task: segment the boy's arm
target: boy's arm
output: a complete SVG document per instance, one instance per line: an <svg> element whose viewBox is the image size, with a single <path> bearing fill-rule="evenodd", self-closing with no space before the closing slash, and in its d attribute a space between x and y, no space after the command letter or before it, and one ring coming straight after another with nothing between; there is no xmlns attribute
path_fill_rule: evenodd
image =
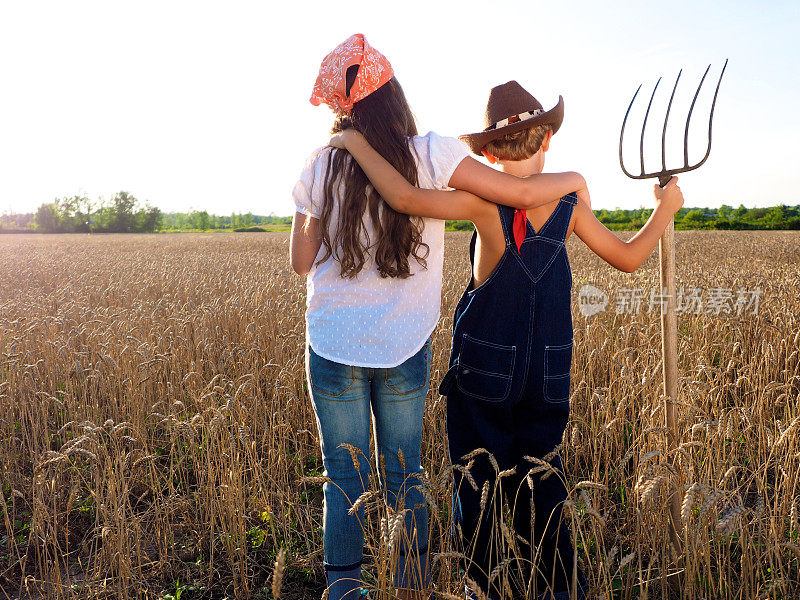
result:
<svg viewBox="0 0 800 600"><path fill-rule="evenodd" d="M320 232L320 220L300 212L296 212L293 219L290 237L290 260L293 270L299 275L307 275L311 269L321 246L322 238Z"/></svg>
<svg viewBox="0 0 800 600"><path fill-rule="evenodd" d="M484 208L475 201L473 194L494 202L517 208L530 208L551 202L570 192L585 188L585 179L576 173L547 174L521 178L497 171L470 158L461 161L447 184L464 192L446 192L419 188L410 184L396 169L368 144L364 137L353 129L348 129L331 137L331 145L347 149L361 167L382 198L399 212L421 216L452 219L471 219L470 211L477 207Z"/></svg>
<svg viewBox="0 0 800 600"><path fill-rule="evenodd" d="M590 207L581 197L575 208L574 232L593 252L612 266L624 272L633 272L649 257L670 221L683 204L683 197L680 189L677 185L677 177L673 177L665 188L660 188L656 183L655 190L657 205L646 224L627 242L619 239L597 219Z"/></svg>
<svg viewBox="0 0 800 600"><path fill-rule="evenodd" d="M582 189L577 191L577 196L579 200L583 200L591 209L591 200L589 192L587 186Z"/></svg>

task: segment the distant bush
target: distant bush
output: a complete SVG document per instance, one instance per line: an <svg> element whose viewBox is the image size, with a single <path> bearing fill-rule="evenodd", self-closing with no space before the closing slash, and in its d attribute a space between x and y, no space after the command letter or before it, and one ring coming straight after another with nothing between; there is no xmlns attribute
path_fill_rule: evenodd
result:
<svg viewBox="0 0 800 600"><path fill-rule="evenodd" d="M474 226L472 222L467 220L447 220L446 223L446 229L450 231L474 231Z"/></svg>
<svg viewBox="0 0 800 600"><path fill-rule="evenodd" d="M236 228L232 231L237 232L267 232L268 230L262 227L256 226L250 226L248 227L244 227Z"/></svg>

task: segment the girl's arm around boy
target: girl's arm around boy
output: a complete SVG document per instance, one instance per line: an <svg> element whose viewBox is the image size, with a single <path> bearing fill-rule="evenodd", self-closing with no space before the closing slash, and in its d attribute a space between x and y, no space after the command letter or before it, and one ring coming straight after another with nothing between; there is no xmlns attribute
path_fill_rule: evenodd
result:
<svg viewBox="0 0 800 600"><path fill-rule="evenodd" d="M573 231L597 255L615 268L628 273L635 271L650 255L673 216L683 205L683 195L677 184L678 178L673 176L664 189L654 184L656 206L646 224L628 241L621 240L598 220L592 211L588 189L582 176L574 172L534 175L522 178L500 172L471 159L462 161L451 177L450 184L461 186L469 179L470 191L442 191L418 188L410 184L394 167L372 148L358 132L348 129L333 136L331 145L349 150L383 199L399 212L440 219L469 219L479 227L484 218L490 219L497 213L492 204L475 195L480 188L496 196L490 200L518 208L530 208L551 202L575 190L578 200L573 217ZM459 173L460 169L474 170L470 162L487 171L487 176ZM522 196L522 200L511 195L506 196L509 189Z"/></svg>
<svg viewBox="0 0 800 600"><path fill-rule="evenodd" d="M476 202L475 195L485 200L515 208L530 209L549 203L571 192L586 189L585 179L577 172L539 174L521 178L498 171L469 157L462 160L451 176L449 185L457 190L450 192L418 188L409 183L390 163L371 147L364 137L354 129L347 129L334 135L329 142L332 146L345 149L355 158L382 198L397 212L441 219L466 218L451 215L461 213L459 206L463 204L471 206ZM448 194L446 202L442 202L442 193Z"/></svg>

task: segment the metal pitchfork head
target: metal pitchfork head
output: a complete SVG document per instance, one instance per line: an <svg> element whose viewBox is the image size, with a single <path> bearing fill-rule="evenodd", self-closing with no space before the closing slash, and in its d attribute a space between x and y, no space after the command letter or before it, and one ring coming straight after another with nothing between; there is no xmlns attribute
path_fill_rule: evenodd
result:
<svg viewBox="0 0 800 600"><path fill-rule="evenodd" d="M672 103L682 71L677 76L668 105L662 133L662 170L654 173L645 173L644 145L644 137L646 125L653 99L661 79L655 85L645 115L640 140L640 156L641 174L637 175L631 174L625 167L623 159L623 137L628 116L635 100L642 86L637 89L626 112L620 135L619 158L622 171L630 178L637 179L658 178L661 188L665 186L673 175L694 170L704 164L710 153L712 133L712 125L715 103L728 60L726 59L716 87L710 112L708 135L708 146L704 157L697 163L689 166L688 149L688 138L690 121L695 104L704 81L711 65L707 67L695 94L689 110L685 128L684 147L684 166L667 170L666 163L666 154L665 143L668 120Z"/></svg>

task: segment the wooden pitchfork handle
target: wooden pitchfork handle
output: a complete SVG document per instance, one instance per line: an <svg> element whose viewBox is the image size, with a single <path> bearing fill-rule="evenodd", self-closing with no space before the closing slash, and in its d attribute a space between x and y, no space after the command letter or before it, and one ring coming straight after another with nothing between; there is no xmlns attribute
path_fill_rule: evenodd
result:
<svg viewBox="0 0 800 600"><path fill-rule="evenodd" d="M659 241L660 284L662 293L666 295L666 310L661 310L663 373L665 400L664 410L667 433L667 450L671 453L677 444L676 411L675 401L678 397L678 365L676 299L676 274L674 220L672 217ZM677 533L681 518L680 480L677 486L671 490L670 501L670 513L671 517L670 536L672 543L679 552L682 548L680 537ZM672 177L668 175L659 177L660 186L664 188Z"/></svg>

